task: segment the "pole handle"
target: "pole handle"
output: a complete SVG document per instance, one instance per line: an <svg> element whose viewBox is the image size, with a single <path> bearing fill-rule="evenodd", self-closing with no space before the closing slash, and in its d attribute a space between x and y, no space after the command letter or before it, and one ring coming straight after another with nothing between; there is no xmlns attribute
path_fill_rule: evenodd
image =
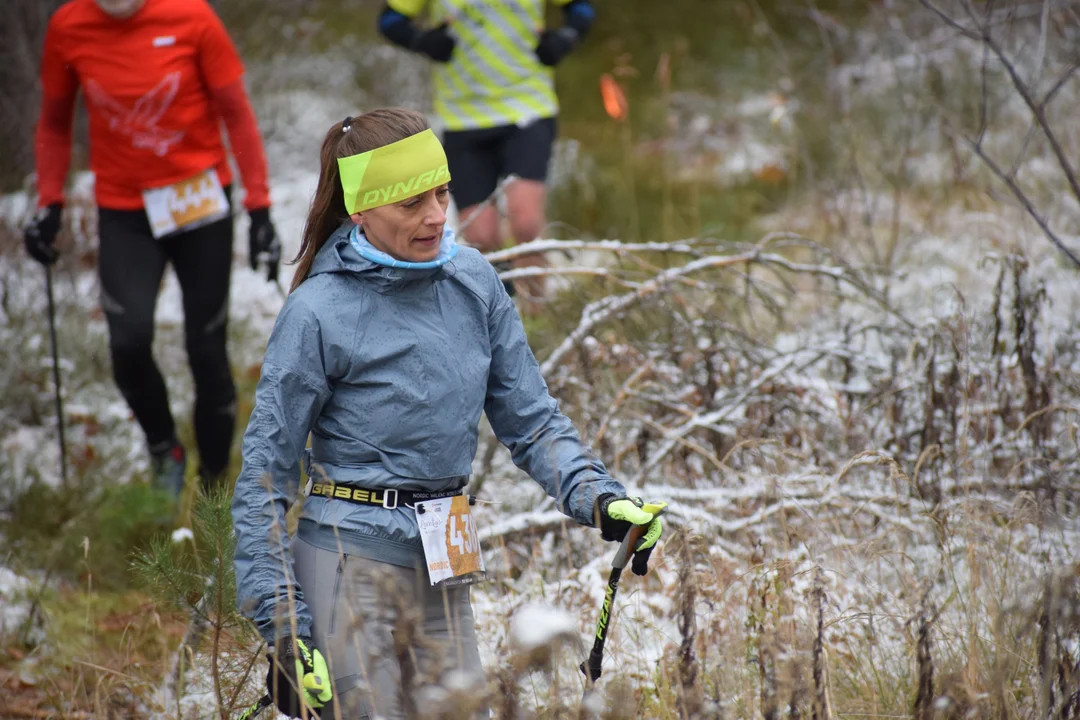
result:
<svg viewBox="0 0 1080 720"><path fill-rule="evenodd" d="M617 552L612 561L612 567L621 570L626 567L638 543L648 530L649 524L632 526L624 538ZM663 513L667 509L667 504L663 502L657 503L645 503L641 509L650 514L655 518Z"/></svg>
<svg viewBox="0 0 1080 720"><path fill-rule="evenodd" d="M273 701L270 695L264 695L263 697L250 707L241 715L236 720L253 720L266 708L273 704Z"/></svg>
<svg viewBox="0 0 1080 720"><path fill-rule="evenodd" d="M637 544L647 531L648 525L634 525L627 533L620 545L612 561L612 568L620 570L625 568Z"/></svg>

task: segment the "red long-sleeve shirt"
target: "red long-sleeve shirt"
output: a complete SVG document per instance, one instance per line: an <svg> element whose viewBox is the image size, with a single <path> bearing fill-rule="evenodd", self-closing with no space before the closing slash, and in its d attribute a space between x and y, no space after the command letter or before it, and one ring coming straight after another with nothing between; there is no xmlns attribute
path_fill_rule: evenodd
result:
<svg viewBox="0 0 1080 720"><path fill-rule="evenodd" d="M265 155L254 115L243 85L243 65L225 29L205 0L150 0L131 18L119 21L103 13L93 0L74 0L60 8L51 19L46 37L41 72L43 100L35 141L40 206L63 201L63 188L70 161L72 117L76 93L82 87L90 119L90 166L95 175L96 200L99 206L117 209L138 209L143 206L142 191L183 180L215 167L223 185L232 180L219 123L224 121L245 189L248 210L270 206Z"/></svg>

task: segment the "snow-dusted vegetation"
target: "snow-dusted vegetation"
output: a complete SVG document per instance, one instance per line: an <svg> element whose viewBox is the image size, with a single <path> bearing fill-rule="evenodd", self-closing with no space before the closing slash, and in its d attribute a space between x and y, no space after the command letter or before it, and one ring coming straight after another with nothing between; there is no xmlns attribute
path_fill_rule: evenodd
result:
<svg viewBox="0 0 1080 720"><path fill-rule="evenodd" d="M775 73L732 94L675 87L655 68L665 121L655 136L604 120L627 152L624 166L606 167L574 138L560 143L553 195L617 199L636 236L609 240L608 226L571 230L553 221L551 238L490 256L496 261L543 249L551 267L507 272L507 280L544 272L553 291L542 314L525 322L552 392L614 474L641 496L669 501L665 536L645 578L623 576L599 692L582 704L581 662L596 624L613 548L566 520L485 429L471 481L490 579L472 591L488 686L473 687L450 675L416 690L421 716L454 718L485 699L498 717L1080 717L1080 287L1080 211L1077 55L1080 18L1067 2L942 3L884 3L847 16L792 2L823 60L818 84L802 85L770 13L748 10L748 27L773 54ZM228 542L227 497L184 509L188 532L158 532L140 433L111 382L104 323L98 304L89 178L77 183L57 286L70 478L60 481L43 275L19 250L16 227L28 204L25 193L4 197L0 289L0 717L233 717L261 696L266 663L251 631L231 611ZM354 108L335 64L356 54L370 75L360 104L422 103L425 95L386 47L369 53L354 41L338 53L251 64L249 79L268 141L276 219L289 256L295 252L315 177L313 159L324 128ZM689 205L671 199L652 226L635 214L642 187L615 185L621 174L637 172L676 197L690 184L718 194L790 189L732 238L701 226L692 238L673 231ZM229 345L245 413L281 295L246 266L246 233L239 219ZM178 418L190 414L178 286L170 274L159 297L157 348Z"/></svg>

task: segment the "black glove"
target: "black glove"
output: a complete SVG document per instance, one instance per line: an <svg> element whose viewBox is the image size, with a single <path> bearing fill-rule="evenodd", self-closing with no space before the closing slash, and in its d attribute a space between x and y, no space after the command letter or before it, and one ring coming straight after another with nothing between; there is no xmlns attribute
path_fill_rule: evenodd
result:
<svg viewBox="0 0 1080 720"><path fill-rule="evenodd" d="M328 667L320 651L314 648L310 638L297 638L295 644L290 636L279 640L273 653L268 655L269 667L266 683L268 694L280 712L290 717L301 718L301 701L311 710L320 710L333 699Z"/></svg>
<svg viewBox="0 0 1080 720"><path fill-rule="evenodd" d="M563 27L553 30L546 30L541 34L538 45L535 50L536 55L543 65L553 67L559 63L576 45L579 37L578 31L570 27Z"/></svg>
<svg viewBox="0 0 1080 720"><path fill-rule="evenodd" d="M60 227L62 208L62 204L56 203L46 207L40 208L26 225L24 229L24 241L27 252L38 262L47 266L53 265L57 260L59 255L54 245Z"/></svg>
<svg viewBox="0 0 1080 720"><path fill-rule="evenodd" d="M268 281L272 282L277 280L281 254L281 247L273 225L271 221L268 208L250 210L249 247L249 262L252 270L257 270L260 263L266 263Z"/></svg>
<svg viewBox="0 0 1080 720"><path fill-rule="evenodd" d="M456 41L448 32L448 22L444 22L437 27L418 33L412 43L411 50L426 55L436 62L445 63L450 60L455 47Z"/></svg>
<svg viewBox="0 0 1080 720"><path fill-rule="evenodd" d="M632 573L643 577L647 572L649 558L662 534L662 522L658 515L666 505L665 503L652 503L647 506L640 498L623 497L612 494L603 494L597 500L599 512L599 522L602 538L610 542L621 542L633 526L647 526L647 532L637 541L632 558Z"/></svg>

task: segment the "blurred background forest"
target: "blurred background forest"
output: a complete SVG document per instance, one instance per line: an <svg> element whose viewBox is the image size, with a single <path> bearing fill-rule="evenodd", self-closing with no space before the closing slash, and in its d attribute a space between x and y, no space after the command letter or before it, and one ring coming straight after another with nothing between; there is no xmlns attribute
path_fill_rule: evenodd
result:
<svg viewBox="0 0 1080 720"><path fill-rule="evenodd" d="M545 310L525 322L553 394L620 479L639 492L672 501L668 534L649 577L626 580L604 676L603 708L580 708L580 640L592 631L611 549L565 520L486 432L474 468L473 490L494 503L477 511L493 579L472 593L490 685L482 692L500 717L716 718L721 717L1080 718L1080 190L1076 167L1080 160L1080 7L1069 1L595 0L599 19L587 41L556 70L561 109L544 241L554 269ZM234 717L258 696L266 661L230 602L226 497L186 501L187 532L161 538L140 435L112 383L97 289L91 179L75 174L58 273L60 338L73 477L60 483L41 269L23 256L18 228L28 209L41 37L56 0L4 0L0 25L0 512L0 717ZM326 128L346 115L388 104L430 110L427 66L377 38L375 0L218 0L214 4L241 51L270 164L274 217L288 257L295 253L317 174L317 149ZM246 419L265 342L282 298L246 266L245 218L238 217L230 347ZM191 414L177 283L168 277L159 302L157 352L180 419ZM538 652L514 630L539 604L560 614ZM432 696L425 717L455 717L466 701L451 685ZM76 124L75 167L86 167L84 122Z"/></svg>

